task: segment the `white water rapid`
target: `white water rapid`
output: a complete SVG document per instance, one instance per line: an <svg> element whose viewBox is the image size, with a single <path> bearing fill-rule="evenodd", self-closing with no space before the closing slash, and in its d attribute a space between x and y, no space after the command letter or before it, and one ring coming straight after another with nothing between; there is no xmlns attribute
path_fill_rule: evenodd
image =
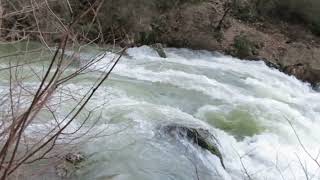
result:
<svg viewBox="0 0 320 180"><path fill-rule="evenodd" d="M110 134L82 145L81 150L90 156L72 178L83 180L95 179L100 180L241 180L287 180L320 179L320 168L314 159L318 158L320 151L320 94L312 89L309 85L266 66L262 61L246 61L205 51L195 51L184 49L165 49L168 58L160 58L155 51L146 46L138 48L131 48L116 67L111 76L98 91L90 103L94 105L104 104L101 116L103 121L96 125L102 127L106 126ZM160 134L159 127L173 123L206 129L218 140L225 167L223 168L218 158L207 151L185 140L176 140ZM79 89L85 89L87 84L95 77L88 77L67 86L75 92ZM105 64L100 62L94 68L102 68ZM105 63L108 63L110 58L106 57Z"/></svg>

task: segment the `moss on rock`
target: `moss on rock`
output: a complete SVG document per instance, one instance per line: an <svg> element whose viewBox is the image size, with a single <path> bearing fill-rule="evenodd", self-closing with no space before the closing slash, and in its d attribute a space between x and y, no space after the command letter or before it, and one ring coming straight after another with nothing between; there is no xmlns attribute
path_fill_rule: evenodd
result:
<svg viewBox="0 0 320 180"><path fill-rule="evenodd" d="M193 128L180 125L178 125L172 124L174 125L169 125L162 128L166 134L167 134L176 138L185 138L192 142L196 144L200 147L204 149L209 151L212 154L218 157L223 168L225 168L222 155L218 147L218 144L211 141L216 140L216 139L209 131L201 128Z"/></svg>

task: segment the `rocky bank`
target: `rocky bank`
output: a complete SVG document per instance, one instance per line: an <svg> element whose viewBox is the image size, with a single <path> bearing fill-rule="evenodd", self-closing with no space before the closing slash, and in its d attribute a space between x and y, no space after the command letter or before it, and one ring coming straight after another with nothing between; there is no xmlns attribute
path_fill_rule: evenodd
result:
<svg viewBox="0 0 320 180"><path fill-rule="evenodd" d="M210 50L232 55L242 59L255 60L264 60L267 64L297 78L310 83L315 87L320 81L320 36L314 33L303 23L287 21L275 18L261 18L260 15L254 15L252 5L257 0L187 0L183 1L177 0L119 0L115 1L111 0L105 0L104 3L99 5L99 14L92 13L88 13L86 17L81 18L80 23L76 26L75 31L82 31L78 34L87 34L87 37L93 39L99 36L99 43L116 43L122 46L132 46L149 45L160 43L170 47L198 49ZM68 15L66 7L73 7L73 14L82 13L90 4L91 0L84 1L70 0L70 5L66 6L58 1L51 4L52 10L66 20ZM12 18L3 19L0 23L8 29L13 28L17 23L29 25L33 22L26 22L29 18L10 17ZM38 23L51 30L54 29L54 25L48 25L49 20ZM1 36L11 37L16 35L2 30ZM1 9L5 9L4 12L8 11L9 6L4 5ZM94 15L95 23L91 24L89 22ZM44 38L54 39L54 35L48 37L44 35Z"/></svg>
<svg viewBox="0 0 320 180"><path fill-rule="evenodd" d="M136 12L136 20L132 14L133 24L127 33L131 35L131 41L126 44L137 46L147 44L161 43L171 47L180 47L196 49L203 49L213 51L217 51L244 59L253 60L264 60L266 64L276 68L290 75L294 75L299 79L310 83L314 86L320 82L320 38L314 34L302 24L295 24L282 21L275 21L263 20L252 22L238 16L233 7L228 7L228 1L224 0L210 0L206 1L191 2L178 5L174 8L169 8L164 11L160 11L152 10L153 13L147 12L151 9Z"/></svg>

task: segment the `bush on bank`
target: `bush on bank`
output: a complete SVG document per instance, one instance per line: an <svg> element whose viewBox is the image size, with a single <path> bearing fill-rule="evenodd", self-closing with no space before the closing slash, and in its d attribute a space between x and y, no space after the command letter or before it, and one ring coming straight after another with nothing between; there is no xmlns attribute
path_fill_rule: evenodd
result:
<svg viewBox="0 0 320 180"><path fill-rule="evenodd" d="M233 0L234 15L240 19L249 22L261 21L266 20L281 21L285 21L290 23L303 24L308 28L315 34L320 35L320 0Z"/></svg>

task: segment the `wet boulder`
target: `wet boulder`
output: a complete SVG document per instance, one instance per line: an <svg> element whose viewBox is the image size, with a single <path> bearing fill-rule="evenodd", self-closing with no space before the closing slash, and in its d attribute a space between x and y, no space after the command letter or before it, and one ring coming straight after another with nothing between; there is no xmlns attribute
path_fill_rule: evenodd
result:
<svg viewBox="0 0 320 180"><path fill-rule="evenodd" d="M271 61L266 59L262 59L262 60L266 65L267 66L271 68L280 70L281 72L282 69L281 64L277 63Z"/></svg>
<svg viewBox="0 0 320 180"><path fill-rule="evenodd" d="M162 44L158 43L155 44L150 45L150 47L156 51L160 57L164 58L168 57L167 56L164 50L164 46Z"/></svg>
<svg viewBox="0 0 320 180"><path fill-rule="evenodd" d="M64 156L64 158L61 162L61 164L58 164L55 168L57 177L58 176L64 178L69 178L77 169L81 168L81 165L86 159L85 155L80 152L70 152Z"/></svg>
<svg viewBox="0 0 320 180"><path fill-rule="evenodd" d="M283 72L287 74L292 75L305 82L309 82L315 89L318 83L319 85L320 81L320 69L316 69L308 64L297 63L299 64L297 64L286 66L283 70Z"/></svg>
<svg viewBox="0 0 320 180"><path fill-rule="evenodd" d="M169 125L162 127L163 132L168 135L177 139L180 138L184 138L197 145L203 149L207 150L212 154L216 156L220 159L221 165L225 168L223 160L222 155L218 147L218 145L215 141L215 138L208 130L200 128L193 128L180 125L178 125L172 124L174 125Z"/></svg>
<svg viewBox="0 0 320 180"><path fill-rule="evenodd" d="M85 157L82 153L78 152L76 153L69 153L65 156L65 160L70 163L76 165L84 161L85 159Z"/></svg>

